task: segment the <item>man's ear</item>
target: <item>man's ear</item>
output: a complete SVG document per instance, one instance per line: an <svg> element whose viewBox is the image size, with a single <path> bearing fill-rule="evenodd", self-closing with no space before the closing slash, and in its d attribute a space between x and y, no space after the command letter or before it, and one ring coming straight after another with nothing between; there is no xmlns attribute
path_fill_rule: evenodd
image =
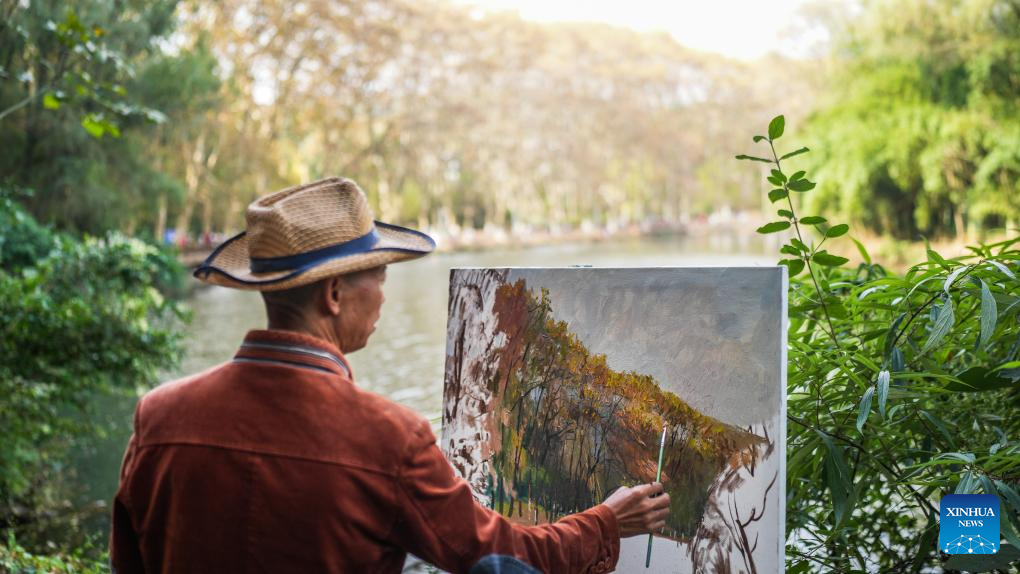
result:
<svg viewBox="0 0 1020 574"><path fill-rule="evenodd" d="M339 314L341 309L341 301L345 283L344 279L340 276L335 276L325 279L322 283L322 287L319 294L320 303L323 311L330 316L335 316Z"/></svg>

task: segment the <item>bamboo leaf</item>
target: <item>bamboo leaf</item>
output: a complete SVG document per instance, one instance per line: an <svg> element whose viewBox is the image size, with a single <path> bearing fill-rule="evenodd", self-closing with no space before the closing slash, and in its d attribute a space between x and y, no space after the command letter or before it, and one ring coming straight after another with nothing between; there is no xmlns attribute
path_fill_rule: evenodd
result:
<svg viewBox="0 0 1020 574"><path fill-rule="evenodd" d="M995 330L997 319L997 303L986 283L982 279L981 284L981 304L980 327L980 333L978 347L983 348L990 339Z"/></svg>
<svg viewBox="0 0 1020 574"><path fill-rule="evenodd" d="M857 429L860 433L870 413L872 400L875 390L875 386L869 386L861 398L859 405L859 413L856 424Z"/></svg>
<svg viewBox="0 0 1020 574"><path fill-rule="evenodd" d="M948 270L950 267L949 265L942 256L933 250L927 247L927 253L929 262L933 262L944 268Z"/></svg>
<svg viewBox="0 0 1020 574"><path fill-rule="evenodd" d="M878 408L880 415L884 419L886 415L886 407L888 396L890 380L890 374L889 370L881 370L879 374L877 382Z"/></svg>
<svg viewBox="0 0 1020 574"><path fill-rule="evenodd" d="M991 260L986 262L996 267L1009 277L1011 279L1016 279L1016 277L1013 273L1007 266L1002 263L998 261Z"/></svg>
<svg viewBox="0 0 1020 574"><path fill-rule="evenodd" d="M927 340L922 349L923 354L938 344L942 340L952 327L955 321L953 303L951 298L947 298L939 311L932 329Z"/></svg>
<svg viewBox="0 0 1020 574"><path fill-rule="evenodd" d="M893 372L902 372L905 367L905 362L902 350L898 347L895 347L892 352L891 359L891 368Z"/></svg>
<svg viewBox="0 0 1020 574"><path fill-rule="evenodd" d="M1009 517L1009 514L1003 514L1000 519L1000 528L1002 536L1015 548L1020 548L1020 536Z"/></svg>
<svg viewBox="0 0 1020 574"><path fill-rule="evenodd" d="M1012 488L1000 480L995 480L994 482L1001 494L1002 498L1005 498L1009 504L1013 509L1013 513L1020 516L1020 495Z"/></svg>
<svg viewBox="0 0 1020 574"><path fill-rule="evenodd" d="M851 238L858 250L862 258L866 264L871 265L872 261L870 256L865 248L861 242L854 238Z"/></svg>
<svg viewBox="0 0 1020 574"><path fill-rule="evenodd" d="M834 444L830 436L819 430L814 431L820 436L826 448L825 465L826 480L832 497L834 514L835 527L838 528L852 509L853 503L853 488L851 475L842 450Z"/></svg>
<svg viewBox="0 0 1020 574"><path fill-rule="evenodd" d="M973 484L973 475L971 471L967 469L963 474L954 491L954 494L969 494L972 492ZM956 453L947 453L950 454L958 454Z"/></svg>
<svg viewBox="0 0 1020 574"><path fill-rule="evenodd" d="M954 283L957 277L962 273L969 269L969 266L960 266L951 272L947 277L944 283L943 288L947 295L949 294L949 289Z"/></svg>

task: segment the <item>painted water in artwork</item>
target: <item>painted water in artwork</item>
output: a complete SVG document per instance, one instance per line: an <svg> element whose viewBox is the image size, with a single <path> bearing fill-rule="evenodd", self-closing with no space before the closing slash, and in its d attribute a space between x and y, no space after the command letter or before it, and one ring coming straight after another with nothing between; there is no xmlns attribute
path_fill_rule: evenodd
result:
<svg viewBox="0 0 1020 574"><path fill-rule="evenodd" d="M442 447L455 468L472 486L480 502L526 525L547 522L600 503L615 487L654 481L662 428L667 432L661 481L672 498L667 527L654 538L651 568L645 569L646 536L623 540L618 572L775 572L782 566L785 431L785 276L781 268L759 268L543 269L455 269L451 271Z"/></svg>

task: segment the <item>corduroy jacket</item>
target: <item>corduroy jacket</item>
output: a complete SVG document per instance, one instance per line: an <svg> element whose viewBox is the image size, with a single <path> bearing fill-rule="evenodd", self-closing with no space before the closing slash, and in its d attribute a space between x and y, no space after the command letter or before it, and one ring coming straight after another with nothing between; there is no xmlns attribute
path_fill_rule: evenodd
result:
<svg viewBox="0 0 1020 574"><path fill-rule="evenodd" d="M450 572L465 572L486 554L510 554L549 574L612 571L619 555L619 531L614 512L604 504L547 525L523 527L476 503L466 482L456 476L439 449L427 420L406 408L355 386L348 362L334 345L304 334L277 330L249 332L233 360L201 373L156 387L139 401L114 503L110 549L112 566L117 573L231 573L400 572L408 552Z"/></svg>

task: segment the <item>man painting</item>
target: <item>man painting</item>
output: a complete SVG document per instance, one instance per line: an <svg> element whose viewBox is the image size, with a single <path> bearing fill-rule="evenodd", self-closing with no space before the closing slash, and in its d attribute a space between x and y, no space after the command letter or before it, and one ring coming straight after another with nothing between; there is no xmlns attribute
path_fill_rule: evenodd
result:
<svg viewBox="0 0 1020 574"><path fill-rule="evenodd" d="M434 241L420 232L374 221L364 193L350 180L332 178L280 191L255 201L247 209L247 231L226 241L194 272L199 279L221 286L261 291L266 305L268 329L249 332L232 360L203 372L159 386L139 401L114 503L111 560L115 572L399 572L408 552L451 572L466 572L497 557L512 557L542 572L609 572L617 562L620 539L663 527L670 501L657 484L618 489L604 503L549 525L521 526L476 503L466 482L456 477L436 445L429 423L413 411L358 388L345 355L365 346L381 311L386 265L423 256L434 249Z"/></svg>

